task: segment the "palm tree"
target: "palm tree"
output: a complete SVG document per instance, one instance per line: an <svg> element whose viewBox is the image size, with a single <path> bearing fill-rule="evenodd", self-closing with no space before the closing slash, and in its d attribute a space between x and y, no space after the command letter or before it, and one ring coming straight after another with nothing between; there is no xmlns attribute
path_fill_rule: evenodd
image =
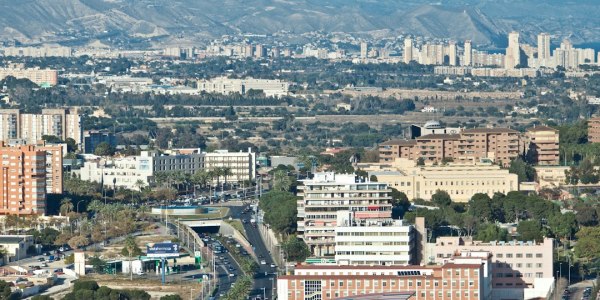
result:
<svg viewBox="0 0 600 300"><path fill-rule="evenodd" d="M147 185L146 184L143 180L139 179L134 183L134 186L138 188L141 194L143 188Z"/></svg>
<svg viewBox="0 0 600 300"><path fill-rule="evenodd" d="M65 216L72 211L73 211L74 206L71 199L69 198L64 198L61 200L61 204L59 209L61 215Z"/></svg>
<svg viewBox="0 0 600 300"><path fill-rule="evenodd" d="M290 177L285 170L277 170L273 175L273 188L274 190L283 191L289 191L290 188L292 184L292 181Z"/></svg>
<svg viewBox="0 0 600 300"><path fill-rule="evenodd" d="M226 186L227 184L227 177L233 175L232 170L230 167L223 167L222 170L222 175L224 178L224 182Z"/></svg>
<svg viewBox="0 0 600 300"><path fill-rule="evenodd" d="M206 186L210 179L210 173L204 170L202 170L197 172L192 175L191 180L194 185L194 195L195 193L195 189L196 185L198 185L203 188L206 187Z"/></svg>

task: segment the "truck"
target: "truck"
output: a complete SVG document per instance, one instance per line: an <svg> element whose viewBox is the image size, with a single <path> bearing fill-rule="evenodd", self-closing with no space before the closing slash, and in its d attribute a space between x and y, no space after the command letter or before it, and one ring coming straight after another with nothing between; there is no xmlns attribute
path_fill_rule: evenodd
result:
<svg viewBox="0 0 600 300"><path fill-rule="evenodd" d="M251 220L250 218L250 222L253 227L256 227L256 221L253 217Z"/></svg>

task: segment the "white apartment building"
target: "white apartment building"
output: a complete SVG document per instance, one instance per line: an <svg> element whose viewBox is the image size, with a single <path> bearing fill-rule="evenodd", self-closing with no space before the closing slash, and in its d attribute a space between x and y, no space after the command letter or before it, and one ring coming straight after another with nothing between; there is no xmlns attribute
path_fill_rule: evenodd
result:
<svg viewBox="0 0 600 300"><path fill-rule="evenodd" d="M209 153L204 152L202 154L204 161L204 169L209 170L214 170L217 168L228 168L231 173L226 179L223 175L219 178L219 182L224 182L225 180L230 183L239 183L247 181L253 181L256 177L256 153L252 152L249 148L247 152L230 152L227 150L219 150ZM218 182L217 181L216 177L213 182L214 183Z"/></svg>
<svg viewBox="0 0 600 300"><path fill-rule="evenodd" d="M314 179L302 180L303 185L298 186L300 199L297 203L298 213L298 229L299 237L305 241L314 256L335 255L335 232L337 224L337 211L348 211L353 212L353 219L358 222L367 221L387 220L391 218L390 190L386 183L371 182L367 179L358 177L353 174L336 174L332 172L315 173Z"/></svg>
<svg viewBox="0 0 600 300"><path fill-rule="evenodd" d="M335 228L335 260L338 265L406 265L414 263L412 252L414 247L414 229L412 225L405 224L402 220L356 220L353 213L346 211L338 211L337 225Z"/></svg>
<svg viewBox="0 0 600 300"><path fill-rule="evenodd" d="M553 266L554 240L546 237L542 243L538 243L531 241L520 241L500 242L494 241L487 243L479 241L474 241L465 237L438 237L435 243L428 243L425 252L425 260L422 264L432 263L443 264L448 262L456 253L464 251L488 251L492 256L492 300L509 299L529 299L546 298L552 289L554 281Z"/></svg>
<svg viewBox="0 0 600 300"><path fill-rule="evenodd" d="M136 190L142 187L150 185L153 180L152 158L148 156L141 155L107 160L102 160L86 161L83 167L73 172L78 175L81 180L103 183L104 186L109 187L125 188L127 189ZM137 186L139 180L143 186Z"/></svg>
<svg viewBox="0 0 600 300"><path fill-rule="evenodd" d="M241 79L232 79L225 77L220 77L207 80L198 80L198 90L202 92L224 94L226 95L236 93L244 95L250 90L261 91L268 97L276 97L287 96L289 89L289 82L285 82L280 80L256 79L251 78Z"/></svg>
<svg viewBox="0 0 600 300"><path fill-rule="evenodd" d="M474 194L481 193L488 194L491 198L495 192L506 193L519 190L518 176L489 162L463 163L450 163L446 165L437 165L417 166L415 161L401 158L397 158L393 163L374 163L358 164L358 168L369 172L369 176L375 175L378 181L406 194L409 199L421 198L428 201L439 190L448 192L454 202L468 202Z"/></svg>
<svg viewBox="0 0 600 300"><path fill-rule="evenodd" d="M64 141L68 138L72 138L77 144L81 144L82 140L81 117L76 109L43 109L41 114L25 114L17 109L0 109L0 140L22 139L30 144L34 144L42 139L43 135L49 135L56 136Z"/></svg>
<svg viewBox="0 0 600 300"><path fill-rule="evenodd" d="M0 48L0 52L2 52L4 56L25 57L71 57L73 52L72 48L68 47L54 46L46 46L42 47L10 47Z"/></svg>

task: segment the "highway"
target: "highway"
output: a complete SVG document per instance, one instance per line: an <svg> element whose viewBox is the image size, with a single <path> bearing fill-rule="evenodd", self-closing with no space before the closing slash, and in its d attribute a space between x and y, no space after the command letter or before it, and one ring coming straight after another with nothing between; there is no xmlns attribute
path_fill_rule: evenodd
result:
<svg viewBox="0 0 600 300"><path fill-rule="evenodd" d="M255 299L258 295L262 299L272 299L273 287L276 286L276 277L277 269L270 267L274 262L261 237L257 228L252 226L249 221L251 217L255 217L255 215L250 213L242 214L242 212L248 205L244 205L242 206L231 206L230 209L232 218L236 219L247 220L244 224L244 228L246 232L248 240L253 247L254 251L258 258L260 271L256 274L254 288L250 294L250 299ZM264 260L265 264L259 263Z"/></svg>

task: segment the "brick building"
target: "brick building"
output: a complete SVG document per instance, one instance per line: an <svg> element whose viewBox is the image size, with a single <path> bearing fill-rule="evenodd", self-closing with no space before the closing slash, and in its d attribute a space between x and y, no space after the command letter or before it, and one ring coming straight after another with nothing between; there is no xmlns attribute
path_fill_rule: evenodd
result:
<svg viewBox="0 0 600 300"><path fill-rule="evenodd" d="M0 214L24 215L41 214L45 214L46 202L46 151L31 145L17 147L1 147L0 150Z"/></svg>
<svg viewBox="0 0 600 300"><path fill-rule="evenodd" d="M277 281L277 298L283 300L318 299L322 300L352 298L358 299L369 296L375 296L379 299L406 299L411 295L410 299L420 300L480 299L488 299L491 288L489 283L491 274L489 253L482 252L478 253L462 253L451 262L438 266L347 266L305 265L297 266L294 271L294 275L280 276Z"/></svg>

